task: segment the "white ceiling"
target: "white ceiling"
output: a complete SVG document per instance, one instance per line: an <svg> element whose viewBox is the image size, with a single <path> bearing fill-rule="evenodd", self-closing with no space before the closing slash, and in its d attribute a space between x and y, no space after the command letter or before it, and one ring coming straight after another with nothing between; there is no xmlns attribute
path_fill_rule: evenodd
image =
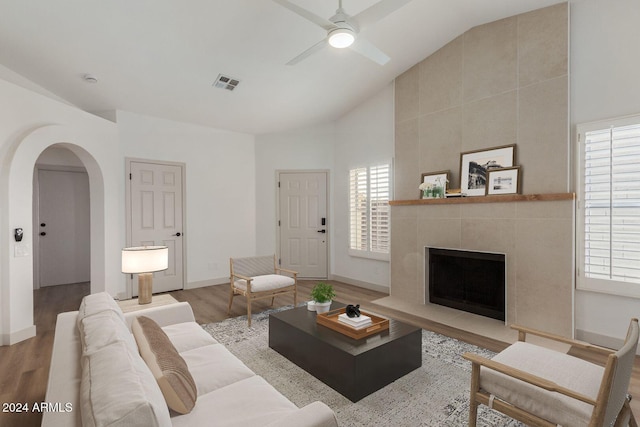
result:
<svg viewBox="0 0 640 427"><path fill-rule="evenodd" d="M400 74L473 26L557 3L562 0L415 0L360 33L392 58L386 65L380 66L350 50L325 49L294 66L285 66L286 62L326 36L324 30L270 0L0 0L0 64L83 110L94 112L123 110L223 129L256 134L275 132L333 120L376 93ZM291 0L296 4L327 19L335 13L338 0ZM240 79L240 85L233 92L211 87L219 72ZM353 16L379 0L344 0L343 7ZM89 72L100 81L96 84L86 83L82 77Z"/></svg>

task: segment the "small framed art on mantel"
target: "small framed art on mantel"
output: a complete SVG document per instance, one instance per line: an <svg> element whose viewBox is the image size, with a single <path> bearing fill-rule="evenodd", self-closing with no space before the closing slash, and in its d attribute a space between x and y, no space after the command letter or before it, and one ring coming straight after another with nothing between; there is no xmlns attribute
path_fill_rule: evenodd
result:
<svg viewBox="0 0 640 427"><path fill-rule="evenodd" d="M449 170L443 171L423 173L421 176L421 182L419 186L420 193L419 198L422 199L444 198L446 193L447 185L449 181Z"/></svg>
<svg viewBox="0 0 640 427"><path fill-rule="evenodd" d="M510 168L494 169L488 171L486 190L486 195L513 194L521 194L521 171L520 166Z"/></svg>
<svg viewBox="0 0 640 427"><path fill-rule="evenodd" d="M490 170L508 168L513 167L515 163L515 156L516 144L511 145L502 146L479 150L472 151L461 153L460 168L460 180L461 192L468 196L484 196L486 192L487 175Z"/></svg>

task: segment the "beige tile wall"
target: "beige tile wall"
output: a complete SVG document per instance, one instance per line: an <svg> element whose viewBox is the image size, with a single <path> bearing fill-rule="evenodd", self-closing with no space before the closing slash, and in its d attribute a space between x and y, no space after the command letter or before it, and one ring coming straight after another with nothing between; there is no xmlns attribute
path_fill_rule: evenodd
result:
<svg viewBox="0 0 640 427"><path fill-rule="evenodd" d="M449 170L451 174L450 188L459 188L460 152L517 143L516 163L522 166L522 189L525 194L566 192L568 187L568 5L564 3L472 28L396 79L395 199L417 199L421 172ZM500 252L507 254L507 320L571 336L572 326L573 228L573 201L481 204L400 206L392 206L391 295L410 302L424 299L424 247L429 246Z"/></svg>

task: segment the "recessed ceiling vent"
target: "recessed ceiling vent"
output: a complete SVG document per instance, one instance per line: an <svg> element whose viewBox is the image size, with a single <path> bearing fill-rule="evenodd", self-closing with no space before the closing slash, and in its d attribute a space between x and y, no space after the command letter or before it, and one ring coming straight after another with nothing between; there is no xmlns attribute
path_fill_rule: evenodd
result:
<svg viewBox="0 0 640 427"><path fill-rule="evenodd" d="M220 74L219 74L214 83L213 86L217 88L226 89L232 91L236 88L239 83L239 80Z"/></svg>

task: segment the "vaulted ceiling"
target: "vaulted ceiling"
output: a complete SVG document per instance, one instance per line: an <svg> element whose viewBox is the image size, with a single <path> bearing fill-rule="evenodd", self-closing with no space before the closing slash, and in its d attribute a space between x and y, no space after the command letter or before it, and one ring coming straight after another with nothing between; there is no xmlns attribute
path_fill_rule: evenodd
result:
<svg viewBox="0 0 640 427"><path fill-rule="evenodd" d="M349 49L339 50L327 47L294 66L284 64L326 36L324 30L270 0L1 0L0 5L0 64L81 109L96 113L120 109L158 117L235 131L257 134L275 132L334 120L380 90L397 76L473 26L554 4L561 0L414 0L360 33L392 58L383 67ZM296 4L326 19L335 14L339 0L290 0ZM354 15L378 2L374 0L343 0L343 6L347 13ZM219 73L241 81L234 91L212 87ZM98 83L88 83L83 77L92 74Z"/></svg>

